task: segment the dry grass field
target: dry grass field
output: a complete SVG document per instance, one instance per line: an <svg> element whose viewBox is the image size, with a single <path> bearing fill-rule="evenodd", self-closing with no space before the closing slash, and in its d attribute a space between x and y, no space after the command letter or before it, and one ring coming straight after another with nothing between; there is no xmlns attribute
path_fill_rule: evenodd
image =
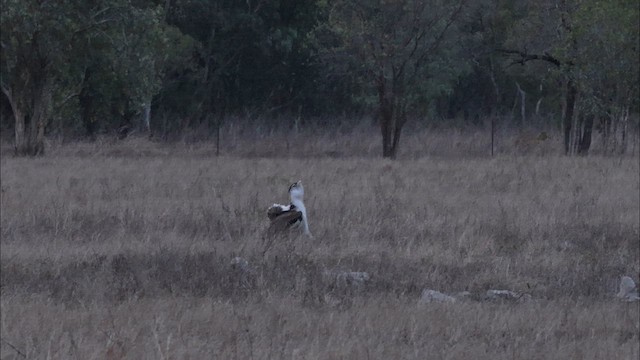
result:
<svg viewBox="0 0 640 360"><path fill-rule="evenodd" d="M472 134L455 133L423 139L407 134L400 159L391 162L377 157L379 137L359 138L342 135L274 140L229 141L222 156L215 158L212 144L168 146L133 138L116 144L78 144L53 147L45 158L23 159L4 154L1 160L1 359L554 359L637 359L640 355L640 303L626 303L614 298L621 275L640 276L640 172L637 152L625 157L567 157L559 155L559 140L524 154L509 154L504 141L492 159ZM270 245L261 236L268 225L265 209L274 202L287 202L287 185L302 178L313 239L291 234ZM464 290L480 295L491 289L507 289L531 295L527 302L487 301L479 297L453 303L418 303L424 288L451 294ZM362 287L337 282L322 275L326 271L365 271L371 277ZM236 255L249 261L248 271L231 264ZM288 148L299 150L289 156L277 155Z"/></svg>

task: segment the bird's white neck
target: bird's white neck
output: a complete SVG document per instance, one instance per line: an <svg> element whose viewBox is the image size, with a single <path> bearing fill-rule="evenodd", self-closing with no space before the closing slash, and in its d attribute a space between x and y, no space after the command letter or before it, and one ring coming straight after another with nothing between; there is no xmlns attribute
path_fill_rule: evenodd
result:
<svg viewBox="0 0 640 360"><path fill-rule="evenodd" d="M307 235L311 235L309 229L307 215L305 206L302 200L303 199L295 198L297 197L293 197L291 198L291 202L302 214L302 221L304 229L304 233Z"/></svg>

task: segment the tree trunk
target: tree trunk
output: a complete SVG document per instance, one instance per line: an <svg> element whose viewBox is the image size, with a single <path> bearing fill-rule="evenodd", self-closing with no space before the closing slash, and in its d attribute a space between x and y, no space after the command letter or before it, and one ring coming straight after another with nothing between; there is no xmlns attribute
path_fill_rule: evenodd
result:
<svg viewBox="0 0 640 360"><path fill-rule="evenodd" d="M611 123L609 115L604 115L606 116L601 117L599 123L600 127L600 131L602 134L602 141L603 151L605 154L608 153L609 149L610 137Z"/></svg>
<svg viewBox="0 0 640 360"><path fill-rule="evenodd" d="M216 130L216 156L220 156L221 134L220 130L224 120L225 120L226 116L227 105L223 98L222 90L218 89L215 99L215 106L213 110L214 115L216 120L215 122ZM298 115L298 120L300 117Z"/></svg>
<svg viewBox="0 0 640 360"><path fill-rule="evenodd" d="M392 149L394 128L394 113L392 97L388 92L384 83L384 80L380 80L378 88L379 102L379 112L378 114L380 123L383 149L383 157L388 158L392 158L395 156Z"/></svg>
<svg viewBox="0 0 640 360"><path fill-rule="evenodd" d="M536 117L539 117L541 103L543 99L541 96L538 101L536 103L535 109L535 113Z"/></svg>
<svg viewBox="0 0 640 360"><path fill-rule="evenodd" d="M622 155L626 152L627 144L627 137L628 123L629 113L629 109L628 107L622 110L621 121L621 143L620 150L619 154Z"/></svg>
<svg viewBox="0 0 640 360"><path fill-rule="evenodd" d="M563 116L564 138L565 154L569 155L571 150L571 135L573 116L574 112L577 93L577 89L573 80L569 79L567 82L566 102L565 109Z"/></svg>
<svg viewBox="0 0 640 360"><path fill-rule="evenodd" d="M97 128L97 123L95 117L95 109L94 102L95 98L93 88L92 90L91 82L93 74L93 68L89 67L85 71L83 85L78 95L81 119L86 131L86 134L91 141L95 141Z"/></svg>
<svg viewBox="0 0 640 360"><path fill-rule="evenodd" d="M22 97L19 100L12 90L6 89L4 91L11 105L15 123L14 129L15 133L15 153L18 157L26 155L33 156L44 154L44 137L46 122L48 119L52 95L52 79L44 79L36 84L32 99Z"/></svg>
<svg viewBox="0 0 640 360"><path fill-rule="evenodd" d="M8 100L9 101L14 119L14 138L15 142L14 147L15 154L17 155L26 153L27 145L27 140L25 136L25 113L23 103L18 103L19 97L14 96L14 91L11 89L6 87L2 87L2 90Z"/></svg>
<svg viewBox="0 0 640 360"><path fill-rule="evenodd" d="M394 112L389 108L388 104L382 104L380 110L380 118L383 148L383 157L388 158L395 159L398 151L401 132L404 121L404 114Z"/></svg>
<svg viewBox="0 0 640 360"><path fill-rule="evenodd" d="M27 140L25 137L25 116L21 109L13 108L13 115L15 120L15 124L14 128L15 132L15 147L14 147L16 155L27 154Z"/></svg>
<svg viewBox="0 0 640 360"><path fill-rule="evenodd" d="M520 96L520 100L521 106L520 105L521 121L521 125L524 127L526 123L526 93L521 87L518 82L516 82L517 90L517 91Z"/></svg>
<svg viewBox="0 0 640 360"><path fill-rule="evenodd" d="M395 126L394 127L392 145L390 151L390 158L395 160L399 146L399 142L401 134L402 127L406 121L406 113L402 110L398 110L394 115L395 118L393 122ZM400 106L396 106L396 108L400 108Z"/></svg>
<svg viewBox="0 0 640 360"><path fill-rule="evenodd" d="M402 95L402 88L394 81L394 87L389 87L387 82L381 74L378 80L379 112L378 114L380 123L383 147L383 158L395 159L398 151L401 132L402 128L406 121L406 110Z"/></svg>
<svg viewBox="0 0 640 360"><path fill-rule="evenodd" d="M615 153L617 151L618 147L618 125L619 119L615 117L612 121L612 129L610 133L611 137L611 153Z"/></svg>
<svg viewBox="0 0 640 360"><path fill-rule="evenodd" d="M144 129L147 133L149 138L153 137L152 136L151 126L151 99L150 99L144 104L143 109L143 125Z"/></svg>
<svg viewBox="0 0 640 360"><path fill-rule="evenodd" d="M84 87L81 91L78 98L80 107L80 112L81 116L87 135L91 141L95 141L95 137L97 128L97 123L94 116L93 96L89 92L88 87Z"/></svg>
<svg viewBox="0 0 640 360"><path fill-rule="evenodd" d="M578 147L577 152L580 155L587 155L589 151L591 143L592 137L592 132L594 120L594 117L591 113L585 116L581 116L580 122L579 133L579 137L577 147Z"/></svg>
<svg viewBox="0 0 640 360"><path fill-rule="evenodd" d="M537 102L536 103L535 110L535 114L536 118L539 118L540 111L540 107L543 100L544 95L543 92L543 85L541 81L539 88L539 96L540 96Z"/></svg>
<svg viewBox="0 0 640 360"><path fill-rule="evenodd" d="M491 140L491 156L494 157L495 133L495 128L499 102L500 100L500 90L497 82L495 78L494 66L493 65L492 57L490 57L490 70L489 74L494 90L494 103L491 112L491 122L490 120L491 134L490 138Z"/></svg>
<svg viewBox="0 0 640 360"><path fill-rule="evenodd" d="M490 122L491 130L491 157L495 156L494 155L494 147L495 129L495 125L496 117L495 110L491 117L491 124Z"/></svg>
<svg viewBox="0 0 640 360"><path fill-rule="evenodd" d="M379 113L381 130L383 150L383 157L388 158L392 157L392 127L393 117L392 113L388 110L384 104L381 104L380 107L380 115Z"/></svg>
<svg viewBox="0 0 640 360"><path fill-rule="evenodd" d="M44 154L44 136L46 123L48 119L52 94L52 79L45 79L35 95L33 102L32 113L30 119L30 129L24 129L30 131L29 138L28 151L27 155L35 156Z"/></svg>

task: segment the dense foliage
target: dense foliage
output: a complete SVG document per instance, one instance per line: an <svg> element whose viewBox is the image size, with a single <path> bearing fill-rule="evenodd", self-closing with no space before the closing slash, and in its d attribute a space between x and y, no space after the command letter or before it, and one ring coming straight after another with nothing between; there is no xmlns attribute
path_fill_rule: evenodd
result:
<svg viewBox="0 0 640 360"><path fill-rule="evenodd" d="M638 119L639 10L636 1L548 0L533 2L518 0L380 0L372 1L350 0L164 0L59 0L2 0L1 39L2 130L13 132L18 154L41 154L46 133L75 137L120 131L121 136L136 127L165 140L190 128L216 130L225 119L259 118L260 122L290 116L301 118L334 118L325 125L331 126L351 115L372 114L381 124L384 156L395 157L402 127L408 120L433 123L453 120L475 124L488 117L505 115L517 126L545 123L564 130L566 152L588 152L592 129L603 131L611 140L612 151L626 140L630 119Z"/></svg>

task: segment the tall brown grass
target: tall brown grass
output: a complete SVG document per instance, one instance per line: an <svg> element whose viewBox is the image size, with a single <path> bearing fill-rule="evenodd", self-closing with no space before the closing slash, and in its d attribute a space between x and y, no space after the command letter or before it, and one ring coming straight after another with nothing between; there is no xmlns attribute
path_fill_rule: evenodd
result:
<svg viewBox="0 0 640 360"><path fill-rule="evenodd" d="M476 145L477 133L408 134L399 161L377 159L377 144L361 137L298 134L287 142L265 138L227 140L222 157L214 157L211 143L162 145L134 138L125 142L51 146L47 157L37 159L1 158L1 358L155 359L210 358L235 359L470 359L638 359L640 325L638 304L621 303L614 298L619 278L627 274L637 281L640 270L640 194L638 157L566 157L558 154L561 146L527 150L528 154L486 156L486 144ZM289 182L304 179L312 238L290 234L269 247L262 237L268 222L265 212L270 203L286 201ZM466 290L479 295L489 289L507 289L531 294L531 301L516 303L477 301L419 304L420 291L426 287L449 293ZM322 276L325 270L367 271L371 277L364 287L340 286ZM245 271L231 263L236 255L248 260L251 270ZM442 147L425 142L423 135Z"/></svg>

